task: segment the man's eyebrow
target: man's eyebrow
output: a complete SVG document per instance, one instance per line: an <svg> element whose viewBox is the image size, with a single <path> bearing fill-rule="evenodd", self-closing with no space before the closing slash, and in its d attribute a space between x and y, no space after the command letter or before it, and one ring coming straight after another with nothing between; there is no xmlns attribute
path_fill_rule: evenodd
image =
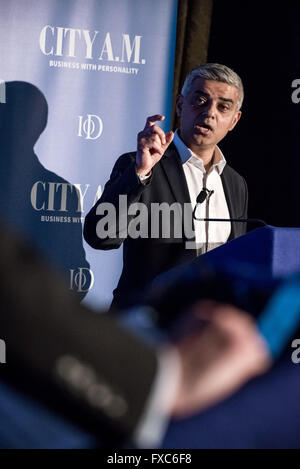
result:
<svg viewBox="0 0 300 469"><path fill-rule="evenodd" d="M202 90L195 90L194 94L200 94L205 96L210 97L210 94ZM233 99L229 98L227 98L220 96L222 97L218 97L218 99L225 102L229 102L233 104L234 104L234 103Z"/></svg>
<svg viewBox="0 0 300 469"><path fill-rule="evenodd" d="M209 93L206 92L202 90L195 90L195 92L193 93L197 94L201 94L206 96L210 96Z"/></svg>
<svg viewBox="0 0 300 469"><path fill-rule="evenodd" d="M219 97L218 99L220 99L220 100L225 102L229 102L233 104L235 102L230 98Z"/></svg>

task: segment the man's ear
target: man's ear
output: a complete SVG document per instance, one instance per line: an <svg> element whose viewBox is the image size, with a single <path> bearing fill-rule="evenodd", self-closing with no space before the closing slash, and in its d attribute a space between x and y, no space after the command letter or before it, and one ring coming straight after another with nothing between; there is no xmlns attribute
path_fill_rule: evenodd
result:
<svg viewBox="0 0 300 469"><path fill-rule="evenodd" d="M240 118L242 114L242 112L241 111L237 111L234 116L230 127L229 130L229 131L233 130L233 129L236 125Z"/></svg>
<svg viewBox="0 0 300 469"><path fill-rule="evenodd" d="M178 117L182 116L181 115L182 106L183 98L183 97L180 93L177 97L176 102L176 112Z"/></svg>

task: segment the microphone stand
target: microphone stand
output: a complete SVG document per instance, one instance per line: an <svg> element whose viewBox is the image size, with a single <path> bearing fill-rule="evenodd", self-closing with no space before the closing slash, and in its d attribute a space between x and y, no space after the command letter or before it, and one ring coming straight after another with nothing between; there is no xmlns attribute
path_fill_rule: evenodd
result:
<svg viewBox="0 0 300 469"><path fill-rule="evenodd" d="M257 223L262 225L263 226L267 226L267 223L260 219L252 218L246 219L248 218L227 218L229 219L223 218L197 218L195 215L195 210L197 206L196 206L193 212L193 218L198 221L210 221L219 222L217 221L226 222L233 222L252 223Z"/></svg>

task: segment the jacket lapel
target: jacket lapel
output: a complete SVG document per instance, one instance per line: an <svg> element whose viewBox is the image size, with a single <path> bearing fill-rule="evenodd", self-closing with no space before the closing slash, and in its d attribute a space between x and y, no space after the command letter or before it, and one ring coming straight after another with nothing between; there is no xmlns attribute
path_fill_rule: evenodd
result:
<svg viewBox="0 0 300 469"><path fill-rule="evenodd" d="M229 180L228 177L227 167L225 166L224 170L221 175L221 179L227 204L230 218L236 218L237 216L234 209L233 200L233 195L231 192L232 185ZM236 236L236 230L235 223L231 223L231 231L228 240L229 241L235 238Z"/></svg>
<svg viewBox="0 0 300 469"><path fill-rule="evenodd" d="M182 208L182 215L186 212L183 211L188 209L184 206L184 204L189 204L190 217L192 213L192 208L191 201L184 171L182 165L182 161L180 157L174 144L171 143L161 160L161 165L165 174L167 180L172 194L176 202L180 204ZM185 216L182 216L183 235L184 237L186 236L185 223ZM195 251L190 248L190 253L191 259L195 257ZM194 230L194 221L191 217L192 227ZM193 241L192 239L189 241Z"/></svg>
<svg viewBox="0 0 300 469"><path fill-rule="evenodd" d="M182 165L182 162L174 144L171 143L161 160L161 165L165 173L167 179L169 183L170 188L176 201L182 204L185 203L191 203L190 197L186 180Z"/></svg>

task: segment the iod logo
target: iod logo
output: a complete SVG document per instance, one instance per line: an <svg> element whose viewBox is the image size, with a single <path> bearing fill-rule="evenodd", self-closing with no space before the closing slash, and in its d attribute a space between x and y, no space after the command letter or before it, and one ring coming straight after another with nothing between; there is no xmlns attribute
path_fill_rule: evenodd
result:
<svg viewBox="0 0 300 469"><path fill-rule="evenodd" d="M75 290L80 293L89 291L93 287L94 281L94 275L91 269L89 269L84 267L80 267L76 270L74 269L70 269L70 288L71 290Z"/></svg>
<svg viewBox="0 0 300 469"><path fill-rule="evenodd" d="M103 130L103 124L102 120L99 116L91 114L88 114L86 118L87 119L83 119L83 116L78 116L79 119L78 134L79 137L84 137L89 140L94 140L98 139L101 135Z"/></svg>

